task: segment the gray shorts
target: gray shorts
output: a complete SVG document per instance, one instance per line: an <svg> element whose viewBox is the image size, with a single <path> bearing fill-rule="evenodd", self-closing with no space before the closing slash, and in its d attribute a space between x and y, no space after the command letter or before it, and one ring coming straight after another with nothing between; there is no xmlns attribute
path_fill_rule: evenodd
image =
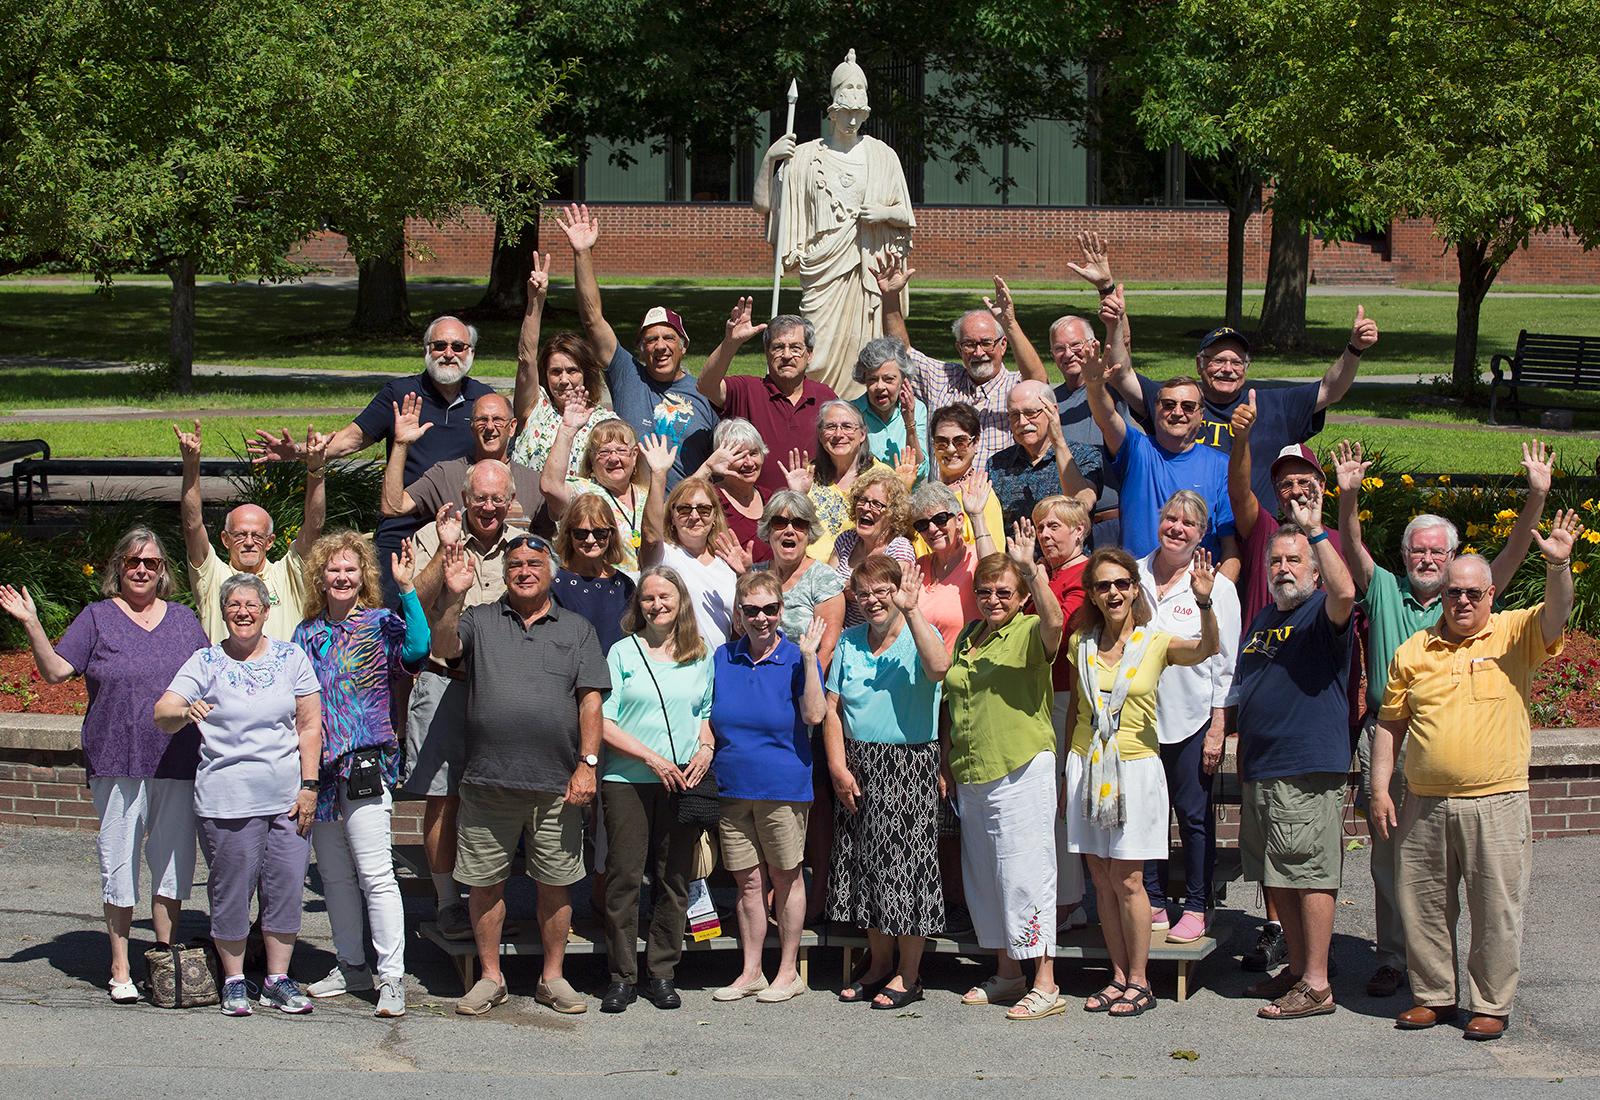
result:
<svg viewBox="0 0 1600 1100"><path fill-rule="evenodd" d="M464 730L467 684L426 669L417 676L409 701L406 731L405 769L400 788L402 794L416 797L457 795L466 760Z"/></svg>
<svg viewBox="0 0 1600 1100"><path fill-rule="evenodd" d="M1310 773L1301 775L1250 782L1242 784L1240 840L1244 877L1268 887L1338 891L1341 879L1343 848L1343 813L1348 777L1341 773Z"/></svg>

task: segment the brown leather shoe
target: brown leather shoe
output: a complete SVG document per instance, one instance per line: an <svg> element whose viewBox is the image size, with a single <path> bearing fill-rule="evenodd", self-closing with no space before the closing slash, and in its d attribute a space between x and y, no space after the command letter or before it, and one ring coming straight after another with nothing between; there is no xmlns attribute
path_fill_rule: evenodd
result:
<svg viewBox="0 0 1600 1100"><path fill-rule="evenodd" d="M1489 1015L1477 1014L1471 1017L1464 1030L1464 1038L1477 1041L1489 1041L1498 1039L1504 1032L1506 1025L1506 1018Z"/></svg>
<svg viewBox="0 0 1600 1100"><path fill-rule="evenodd" d="M1430 1028L1440 1023L1454 1019L1457 1013L1457 1007L1453 1005L1433 1007L1421 1005L1415 1005L1396 1016L1396 1027L1405 1030L1421 1030Z"/></svg>

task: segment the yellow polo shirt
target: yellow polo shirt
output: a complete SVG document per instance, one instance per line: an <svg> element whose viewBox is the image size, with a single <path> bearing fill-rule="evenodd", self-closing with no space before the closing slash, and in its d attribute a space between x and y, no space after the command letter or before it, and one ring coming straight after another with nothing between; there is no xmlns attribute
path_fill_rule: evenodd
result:
<svg viewBox="0 0 1600 1100"><path fill-rule="evenodd" d="M1539 620L1542 604L1529 609L1493 614L1483 632L1454 644L1443 637L1438 624L1414 634L1399 646L1392 660L1380 713L1382 721L1408 721L1405 775L1409 789L1425 797L1473 797L1527 790L1531 742L1528 702L1534 673L1545 660L1562 652L1564 638L1546 648Z"/></svg>

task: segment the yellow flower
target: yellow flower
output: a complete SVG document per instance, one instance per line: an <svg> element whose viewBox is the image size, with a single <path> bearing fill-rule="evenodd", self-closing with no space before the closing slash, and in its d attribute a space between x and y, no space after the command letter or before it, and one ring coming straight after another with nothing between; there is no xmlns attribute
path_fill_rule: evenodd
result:
<svg viewBox="0 0 1600 1100"><path fill-rule="evenodd" d="M1365 491L1382 488L1385 485L1383 479L1379 477L1371 477L1363 479L1362 488Z"/></svg>
<svg viewBox="0 0 1600 1100"><path fill-rule="evenodd" d="M1403 486L1409 489L1415 487L1415 480L1410 474L1401 474L1401 481Z"/></svg>
<svg viewBox="0 0 1600 1100"><path fill-rule="evenodd" d="M1580 574L1588 568L1588 563L1580 561L1577 561L1572 563L1571 567L1574 574Z"/></svg>
<svg viewBox="0 0 1600 1100"><path fill-rule="evenodd" d="M93 565L89 563L84 563L82 567L83 575L87 577L95 575L95 569Z"/></svg>
<svg viewBox="0 0 1600 1100"><path fill-rule="evenodd" d="M1580 505L1581 509L1587 511L1596 511L1600 506L1596 502L1594 498L1587 498Z"/></svg>
<svg viewBox="0 0 1600 1100"><path fill-rule="evenodd" d="M1358 520L1362 522L1370 521L1372 517L1371 510L1363 509L1358 512Z"/></svg>
<svg viewBox="0 0 1600 1100"><path fill-rule="evenodd" d="M1517 514L1516 511L1509 509L1503 509L1495 514L1495 519L1501 521L1510 521L1515 519Z"/></svg>
<svg viewBox="0 0 1600 1100"><path fill-rule="evenodd" d="M1600 530L1594 529L1589 529L1583 533L1582 538L1586 541L1592 544L1600 544Z"/></svg>
<svg viewBox="0 0 1600 1100"><path fill-rule="evenodd" d="M1470 522L1466 526L1466 534L1468 538L1477 537L1484 529L1483 525Z"/></svg>
<svg viewBox="0 0 1600 1100"><path fill-rule="evenodd" d="M1437 479L1437 483L1441 485L1448 485L1452 482L1449 474L1440 474Z"/></svg>
<svg viewBox="0 0 1600 1100"><path fill-rule="evenodd" d="M1472 554L1477 553L1477 547L1470 545L1460 547L1460 553L1465 554Z"/></svg>
<svg viewBox="0 0 1600 1100"><path fill-rule="evenodd" d="M1508 537L1511 532L1512 525L1508 523L1494 525L1492 532L1495 536L1502 538Z"/></svg>

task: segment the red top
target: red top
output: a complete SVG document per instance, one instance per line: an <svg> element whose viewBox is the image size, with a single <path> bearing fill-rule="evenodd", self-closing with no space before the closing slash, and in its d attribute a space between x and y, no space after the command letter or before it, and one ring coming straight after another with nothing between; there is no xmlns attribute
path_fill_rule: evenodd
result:
<svg viewBox="0 0 1600 1100"><path fill-rule="evenodd" d="M1085 602L1086 594L1083 584L1083 578L1088 562L1087 558L1080 562L1063 568L1054 573L1048 585L1060 603L1066 624L1070 624L1073 617ZM1053 690L1057 692L1071 691L1074 682L1067 637L1065 632L1052 669Z"/></svg>
<svg viewBox="0 0 1600 1100"><path fill-rule="evenodd" d="M734 376L725 379L724 401L718 412L723 419L737 417L749 420L769 447L756 485L763 498L788 486L779 463L788 461L790 449L798 448L811 458L816 452L817 423L821 405L838 397L830 387L808 378L803 381L799 403L790 401L768 377Z"/></svg>

